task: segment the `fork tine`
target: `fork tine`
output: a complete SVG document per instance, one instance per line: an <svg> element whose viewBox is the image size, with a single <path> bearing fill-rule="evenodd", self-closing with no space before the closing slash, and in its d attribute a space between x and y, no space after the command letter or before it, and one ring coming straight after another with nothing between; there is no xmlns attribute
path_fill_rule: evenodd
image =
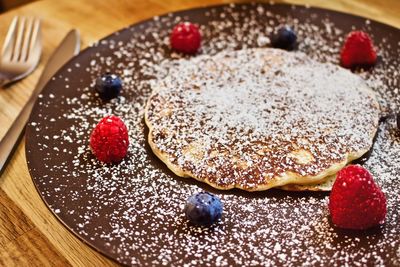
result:
<svg viewBox="0 0 400 267"><path fill-rule="evenodd" d="M11 60L16 61L18 61L20 55L21 49L21 44L23 39L25 24L26 17L21 17L18 24L18 30L16 40L14 47L12 58Z"/></svg>
<svg viewBox="0 0 400 267"><path fill-rule="evenodd" d="M31 57L35 55L35 53L39 53L40 55L40 50L38 51L33 51L35 48L36 47L41 50L40 46L37 46L38 42L40 42L40 37L41 39L40 32L40 19L36 18L34 18L33 23L33 29L31 35L29 47L28 52L28 56L27 60Z"/></svg>
<svg viewBox="0 0 400 267"><path fill-rule="evenodd" d="M11 60L12 52L13 46L14 48L15 38L15 34L16 28L18 21L18 16L15 16L12 21L9 27L9 29L6 36L2 50L2 57L3 59L8 61Z"/></svg>
<svg viewBox="0 0 400 267"><path fill-rule="evenodd" d="M29 17L27 20L25 32L24 37L22 44L21 54L20 57L20 61L25 62L28 56L28 50L30 43L31 36L32 36L34 22L33 24L33 18Z"/></svg>

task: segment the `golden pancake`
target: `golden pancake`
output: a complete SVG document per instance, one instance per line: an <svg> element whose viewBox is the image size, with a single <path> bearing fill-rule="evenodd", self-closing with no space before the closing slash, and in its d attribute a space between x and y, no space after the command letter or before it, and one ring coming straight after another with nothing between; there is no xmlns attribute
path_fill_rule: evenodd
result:
<svg viewBox="0 0 400 267"><path fill-rule="evenodd" d="M277 188L282 189L288 191L330 191L336 179L336 175L331 175L326 177L321 181L315 183L305 184L287 184L279 187Z"/></svg>
<svg viewBox="0 0 400 267"><path fill-rule="evenodd" d="M206 55L173 61L162 66L168 75L158 79L152 84L153 90L146 107L145 118L149 131L148 141L154 153L176 174L183 177L192 177L219 189L239 188L249 191L263 190L287 185L286 190L295 185L318 184L337 172L349 162L360 157L369 150L378 125L379 107L374 94L360 77L343 68L327 63L319 63L300 53L288 52L277 49L258 49L223 52L213 56ZM303 190L308 190L313 186L302 186Z"/></svg>

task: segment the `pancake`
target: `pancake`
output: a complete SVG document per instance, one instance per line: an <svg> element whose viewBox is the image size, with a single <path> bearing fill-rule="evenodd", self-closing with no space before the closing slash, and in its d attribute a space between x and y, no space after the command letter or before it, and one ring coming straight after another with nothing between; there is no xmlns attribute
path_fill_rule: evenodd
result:
<svg viewBox="0 0 400 267"><path fill-rule="evenodd" d="M315 183L305 184L287 184L279 187L277 188L282 189L288 191L330 191L336 179L336 175L331 175L326 177L321 181Z"/></svg>
<svg viewBox="0 0 400 267"><path fill-rule="evenodd" d="M222 52L213 56L204 55L189 59L181 59L164 64L161 68L165 77L156 79L152 86L153 92L148 101L145 112L145 120L149 130L148 141L154 153L178 176L194 178L219 189L228 189L237 188L249 191L266 190L270 188L288 185L286 189L294 185L317 185L333 175L351 161L360 157L369 150L378 125L379 107L374 94L367 86L363 79L347 70L332 64L316 62L302 53L287 52L282 50L269 48L256 48Z"/></svg>

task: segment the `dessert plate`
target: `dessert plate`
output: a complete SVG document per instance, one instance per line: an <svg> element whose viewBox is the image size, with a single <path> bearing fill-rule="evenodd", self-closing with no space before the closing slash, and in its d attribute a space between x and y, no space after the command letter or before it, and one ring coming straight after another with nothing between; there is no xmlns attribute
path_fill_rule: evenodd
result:
<svg viewBox="0 0 400 267"><path fill-rule="evenodd" d="M274 189L263 192L219 191L196 181L175 176L152 152L146 140L148 131L143 120L144 107L156 74L169 75L161 68L162 62L181 57L170 51L168 44L169 30L180 21L185 20L200 24L203 35L202 54L214 54L220 51L256 47L268 47L270 33L281 24L292 25L298 33L299 43L298 50L319 61L337 63L340 48L347 33L353 29L360 29L370 33L379 51L380 59L374 69L358 72L378 94L383 116L398 110L400 105L399 89L400 83L399 73L400 33L398 29L363 18L321 9L287 5L253 4L240 4L209 7L183 11L156 17L121 30L98 42L65 65L49 82L36 104L26 131L26 154L29 170L36 188L48 207L63 224L86 243L102 253L122 264L151 266L290 265L399 265L400 261L400 212L398 208L400 187L400 134L396 127L395 119L390 116L380 124L376 140L369 157L361 161L372 173L386 195L388 202L388 212L385 225L365 231L347 231L338 229L331 224L327 207L329 194L320 192L288 192ZM109 114L117 115L124 120L129 130L130 146L127 157L119 164L105 165L98 162L89 150L89 138L91 131L100 119ZM182 211L186 198L202 190L210 191L219 196L224 204L223 218L210 228L195 227L187 222ZM101 73L112 72L121 76L124 86L121 97L108 102L101 101L93 89L93 82Z"/></svg>

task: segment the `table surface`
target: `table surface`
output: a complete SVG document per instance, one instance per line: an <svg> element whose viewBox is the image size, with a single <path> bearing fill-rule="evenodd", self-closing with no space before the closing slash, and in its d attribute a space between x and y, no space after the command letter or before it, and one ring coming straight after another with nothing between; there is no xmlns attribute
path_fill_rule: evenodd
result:
<svg viewBox="0 0 400 267"><path fill-rule="evenodd" d="M25 142L23 138L7 168L0 178L0 266L113 266L117 264L89 247L72 234L55 218L42 201L35 188L29 175L25 158ZM42 18L43 52L39 67L28 77L5 89L0 89L0 136L3 136L27 100L37 81L49 56L67 32L72 28L77 28L81 32L83 48L97 40L123 27L150 17L168 12L213 4L232 2L221 0L177 0L173 1L155 0L132 1L122 0L105 1L89 0L48 0L33 3L0 15L0 44L4 39L10 22L15 15L25 15L36 16ZM389 24L400 28L400 0L292 0L290 1L275 1L322 7L359 15Z"/></svg>

